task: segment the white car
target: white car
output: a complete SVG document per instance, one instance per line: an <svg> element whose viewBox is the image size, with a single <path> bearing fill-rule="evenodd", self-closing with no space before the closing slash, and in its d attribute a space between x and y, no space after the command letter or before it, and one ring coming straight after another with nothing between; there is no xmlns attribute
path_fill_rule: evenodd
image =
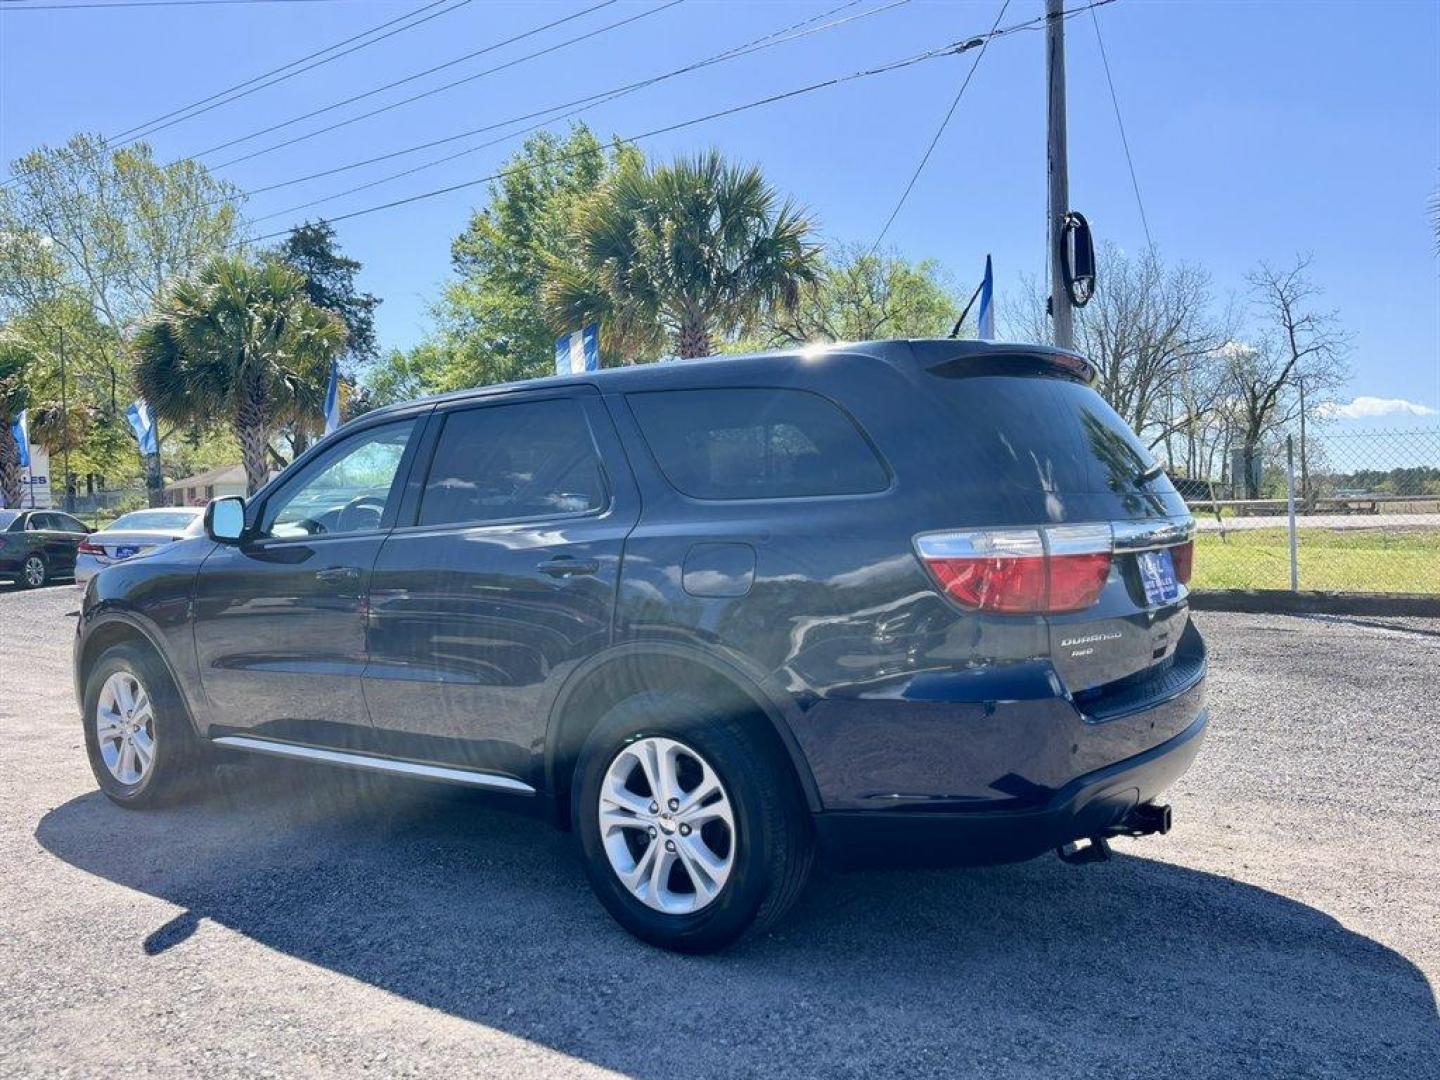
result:
<svg viewBox="0 0 1440 1080"><path fill-rule="evenodd" d="M140 510L122 515L103 530L93 533L82 541L77 552L74 576L75 583L82 587L103 568L190 535L200 535L204 511L202 507L168 507Z"/></svg>

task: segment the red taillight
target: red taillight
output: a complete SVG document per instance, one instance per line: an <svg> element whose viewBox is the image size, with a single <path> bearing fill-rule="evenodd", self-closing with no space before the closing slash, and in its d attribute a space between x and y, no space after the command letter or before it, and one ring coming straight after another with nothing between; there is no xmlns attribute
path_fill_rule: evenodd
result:
<svg viewBox="0 0 1440 1080"><path fill-rule="evenodd" d="M927 534L917 538L917 551L948 596L964 606L980 610L1018 614L1055 613L1088 609L1098 598L1110 571L1112 539L1109 525L1053 526L1045 529L1003 529Z"/></svg>
<svg viewBox="0 0 1440 1080"><path fill-rule="evenodd" d="M79 542L77 550L80 553L95 555L104 555L105 553L102 546L89 540Z"/></svg>
<svg viewBox="0 0 1440 1080"><path fill-rule="evenodd" d="M1193 568L1194 542L1191 540L1170 548L1175 575L1178 582L1187 585L1191 577Z"/></svg>
<svg viewBox="0 0 1440 1080"><path fill-rule="evenodd" d="M1098 598L1109 575L1112 554L1106 552L1078 555L1052 556L1050 560L1050 597L1047 610L1051 612L1065 612L1083 610L1093 605Z"/></svg>

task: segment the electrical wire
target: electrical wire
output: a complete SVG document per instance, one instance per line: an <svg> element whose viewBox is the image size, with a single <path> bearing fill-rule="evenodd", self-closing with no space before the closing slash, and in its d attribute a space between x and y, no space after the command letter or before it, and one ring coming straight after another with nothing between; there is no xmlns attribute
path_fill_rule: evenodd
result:
<svg viewBox="0 0 1440 1080"><path fill-rule="evenodd" d="M983 46L986 42L1030 27L1044 20L1047 16L1041 15L1024 22L884 64L819 81L808 85L649 130L620 140L627 143L637 142L794 98L820 90L887 73L946 56L955 55ZM416 203L527 171L536 166L519 164L494 173L326 218L332 224ZM247 237L233 242L231 247L260 243L287 235L290 230L283 230ZM1091 5L1076 9L1077 14L1093 6L1099 6L1115 0L1093 0ZM553 158L547 163L579 157L579 152Z"/></svg>
<svg viewBox="0 0 1440 1080"><path fill-rule="evenodd" d="M245 198L432 148L485 132L543 117L528 126L496 138L336 193L254 219L253 223L301 210L427 170L531 132L547 125L582 114L590 109L678 76L826 31L903 6L912 0L897 0L869 10L816 25L812 24L855 6L864 0L849 0L840 6L690 64L649 78L426 142L248 190L242 194Z"/></svg>
<svg viewBox="0 0 1440 1080"><path fill-rule="evenodd" d="M420 7L285 64L120 132L106 141L108 146L122 146L220 107L356 52L468 5L473 0L459 0L452 5L365 41L360 40L449 2L449 0L432 0Z"/></svg>
<svg viewBox="0 0 1440 1080"><path fill-rule="evenodd" d="M20 4L13 3L0 5L0 11L48 11L190 6L196 7L234 5L291 3L296 4L306 4L328 2L351 2L351 0L114 0L110 2L91 1L78 3Z"/></svg>
<svg viewBox="0 0 1440 1080"><path fill-rule="evenodd" d="M618 0L601 0L601 2L426 69L212 146L191 156L204 157L370 97L502 48L614 4ZM337 122L229 159L214 166L218 169L263 155L448 90L658 13L685 0L669 0L669 2L482 71Z"/></svg>
<svg viewBox="0 0 1440 1080"><path fill-rule="evenodd" d="M869 250L868 255L873 255L881 243L904 206L958 107L984 55L989 43L1009 5L1010 0L1003 0L990 32L982 43L945 115L925 151L900 197Z"/></svg>
<svg viewBox="0 0 1440 1080"><path fill-rule="evenodd" d="M1151 234L1120 108L1096 12L1092 7L1090 11L1093 22L1098 45L1128 169L1143 230L1146 236L1148 248L1153 253L1155 246Z"/></svg>

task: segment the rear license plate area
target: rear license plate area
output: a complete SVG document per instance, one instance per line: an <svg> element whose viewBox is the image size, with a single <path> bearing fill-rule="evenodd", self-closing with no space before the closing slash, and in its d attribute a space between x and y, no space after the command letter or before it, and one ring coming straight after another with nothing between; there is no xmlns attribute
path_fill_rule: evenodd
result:
<svg viewBox="0 0 1440 1080"><path fill-rule="evenodd" d="M121 545L114 548L114 558L119 559L125 559L133 556L137 554L139 550L139 546L129 545Z"/></svg>
<svg viewBox="0 0 1440 1080"><path fill-rule="evenodd" d="M1179 597L1179 585L1175 574L1172 553L1167 549L1143 552L1138 555L1138 566L1147 604L1156 605L1172 602Z"/></svg>

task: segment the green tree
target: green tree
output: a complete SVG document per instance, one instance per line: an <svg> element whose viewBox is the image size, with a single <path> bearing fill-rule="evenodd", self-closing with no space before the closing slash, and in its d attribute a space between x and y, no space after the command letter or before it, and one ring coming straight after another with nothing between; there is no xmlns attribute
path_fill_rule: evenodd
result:
<svg viewBox="0 0 1440 1080"><path fill-rule="evenodd" d="M423 342L407 351L392 350L383 362L373 368L356 398L356 409L370 409L411 400L441 390L438 379L449 363L451 357L436 342Z"/></svg>
<svg viewBox="0 0 1440 1080"><path fill-rule="evenodd" d="M11 180L0 192L0 316L21 330L39 355L39 378L59 388L58 374L51 376L63 342L67 359L67 389L72 405L95 420L84 448L72 447L72 472L87 458L103 472L135 468L134 438L125 446L124 411L135 394L126 342L141 318L158 301L171 277L190 273L232 241L236 230L235 189L190 159L160 166L144 143L112 150L100 136L81 134L61 146L40 148L10 163ZM51 411L59 408L59 397L36 402Z"/></svg>
<svg viewBox="0 0 1440 1080"><path fill-rule="evenodd" d="M0 492L4 497L4 506L17 506L21 504L23 488L23 474L20 464L20 456L13 432L13 425L19 414L29 407L30 396L26 378L28 370L34 361L34 356L26 343L7 332L0 332Z"/></svg>
<svg viewBox="0 0 1440 1080"><path fill-rule="evenodd" d="M933 259L912 264L893 254L870 254L860 245L841 245L819 265L817 281L803 289L795 306L774 308L759 331L762 342L775 348L814 342L859 341L893 338L938 337L948 334L961 309L949 282Z"/></svg>
<svg viewBox="0 0 1440 1080"><path fill-rule="evenodd" d="M227 419L239 443L250 494L265 482L270 439L282 424L293 421L299 409L309 411L323 395L330 362L345 350L344 326L338 316L309 302L301 273L271 260L257 264L235 256L219 256L207 263L195 277L178 280L136 334L133 344L136 381L156 416L178 425L220 415Z"/></svg>
<svg viewBox="0 0 1440 1080"><path fill-rule="evenodd" d="M574 327L598 320L604 343L631 361L668 346L685 358L708 355L723 341L737 336L776 310L795 307L803 289L819 280L820 250L813 240L812 221L793 201L780 199L758 168L732 164L715 151L652 168L628 161L606 185L580 207L566 257L550 258L544 295L553 327Z"/></svg>
<svg viewBox="0 0 1440 1080"><path fill-rule="evenodd" d="M439 365L428 381L446 389L534 377L552 372L555 336L540 296L554 261L574 257L568 245L578 207L625 162L640 163L638 150L617 145L606 148L583 123L563 138L549 132L537 133L508 161L500 179L490 185L488 205L474 214L464 232L452 243L452 265L457 277L446 289L436 311L439 330L429 348L411 358Z"/></svg>
<svg viewBox="0 0 1440 1080"><path fill-rule="evenodd" d="M341 254L336 243L335 230L329 222L321 220L296 226L274 253L278 260L297 270L305 277L307 296L313 304L336 313L345 324L347 335L347 356L354 367L362 367L375 361L378 356L373 314L382 301L372 294L360 292L355 279L363 266L359 261Z"/></svg>
<svg viewBox="0 0 1440 1080"><path fill-rule="evenodd" d="M345 325L348 366L341 369L342 412L347 412L358 370L372 365L378 358L373 312L381 302L379 298L359 291L355 280L362 263L339 253L333 225L323 220L297 226L270 256L304 275L307 296L312 303L337 315ZM303 399L296 402L295 416L285 432L294 457L303 452L313 436L320 434L323 428L323 386L321 395L313 400Z"/></svg>

